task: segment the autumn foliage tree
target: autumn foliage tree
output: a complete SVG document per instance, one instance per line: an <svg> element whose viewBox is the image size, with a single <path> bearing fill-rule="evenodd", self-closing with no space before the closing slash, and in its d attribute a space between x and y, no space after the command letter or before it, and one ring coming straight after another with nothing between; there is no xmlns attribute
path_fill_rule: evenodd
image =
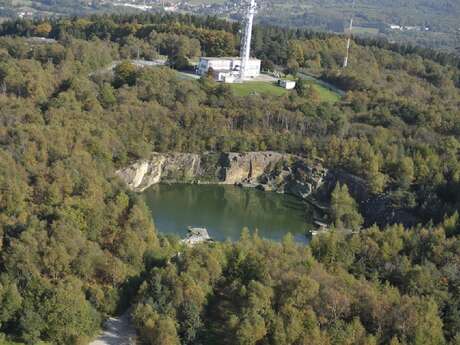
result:
<svg viewBox="0 0 460 345"><path fill-rule="evenodd" d="M346 184L342 185L338 182L331 195L331 214L332 220L334 224L337 229L344 229L359 230L359 229L363 223L363 219L358 210L357 204L356 203L349 193L348 188Z"/></svg>

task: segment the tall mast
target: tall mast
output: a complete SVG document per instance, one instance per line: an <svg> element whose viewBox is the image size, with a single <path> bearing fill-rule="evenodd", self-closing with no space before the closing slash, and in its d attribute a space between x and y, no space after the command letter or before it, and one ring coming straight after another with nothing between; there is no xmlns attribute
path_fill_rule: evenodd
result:
<svg viewBox="0 0 460 345"><path fill-rule="evenodd" d="M355 1L357 0L353 0L352 9L352 13L350 21L350 23L347 35L348 36L347 41L346 51L346 55L344 59L343 68L347 68L348 66L349 55L351 44L351 40L353 27L353 23L355 11Z"/></svg>
<svg viewBox="0 0 460 345"><path fill-rule="evenodd" d="M246 72L250 56L252 33L253 22L254 16L256 12L256 0L251 0L248 4L247 10L245 14L244 23L244 29L241 42L241 58L240 77L241 81L245 79L247 74Z"/></svg>

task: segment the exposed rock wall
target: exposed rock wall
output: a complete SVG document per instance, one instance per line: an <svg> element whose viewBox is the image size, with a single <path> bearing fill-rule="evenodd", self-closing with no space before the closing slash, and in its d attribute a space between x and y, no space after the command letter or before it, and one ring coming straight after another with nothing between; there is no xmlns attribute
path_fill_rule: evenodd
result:
<svg viewBox="0 0 460 345"><path fill-rule="evenodd" d="M302 158L292 155L273 152L249 152L247 153L205 153L201 155L195 154L173 153L163 154L154 152L149 159L137 162L126 168L118 171L117 173L131 190L140 192L159 182L182 182L232 184L248 185L266 190L275 190L281 192L287 192L305 198L320 186L327 171L318 166L312 168L304 162Z"/></svg>
<svg viewBox="0 0 460 345"><path fill-rule="evenodd" d="M251 183L257 183L260 177L271 170L275 168L276 164L284 160L289 160L293 156L272 152L250 152L246 153L229 153L221 155L220 166L221 173L220 174L222 182L226 184Z"/></svg>
<svg viewBox="0 0 460 345"><path fill-rule="evenodd" d="M124 169L117 171L117 175L124 181L131 190L138 191L143 191L151 186L160 182L163 172L163 168L167 157L160 155L155 155L152 159L139 161Z"/></svg>
<svg viewBox="0 0 460 345"><path fill-rule="evenodd" d="M375 195L371 193L365 180L340 170L327 170L318 163L312 164L297 156L272 152L249 152L247 153L209 153L199 154L177 153L152 153L149 159L141 160L124 169L117 171L117 175L124 181L131 190L141 192L153 185L160 182L233 184L290 194L303 199L316 199L323 210L328 205L331 193L337 182L347 185L351 194L359 204L360 210L366 221L366 225L376 224L383 226L388 224L401 223L408 226L416 224L417 218L406 210L395 208L387 195Z"/></svg>
<svg viewBox="0 0 460 345"><path fill-rule="evenodd" d="M196 177L201 175L201 156L197 154L173 153L164 155L156 153L152 155L151 162L164 160L162 168L161 176L161 180L165 181L167 180L172 181L176 180L181 181L188 181L196 179Z"/></svg>
<svg viewBox="0 0 460 345"><path fill-rule="evenodd" d="M198 176L200 171L200 163L201 159L199 155L193 154L174 153L170 154L152 153L150 158L136 162L128 167L117 171L117 175L122 179L131 190L141 192L153 185L166 180L175 181L184 181L191 180Z"/></svg>

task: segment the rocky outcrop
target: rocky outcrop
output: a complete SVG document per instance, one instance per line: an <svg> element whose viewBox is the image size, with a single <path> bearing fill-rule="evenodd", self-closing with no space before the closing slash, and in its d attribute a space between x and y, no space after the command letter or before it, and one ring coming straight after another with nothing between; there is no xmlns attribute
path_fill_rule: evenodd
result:
<svg viewBox="0 0 460 345"><path fill-rule="evenodd" d="M117 171L117 175L127 184L128 188L134 191L142 191L155 184L159 183L162 177L164 164L166 160L166 157L159 155L155 155L154 159L139 161L124 169Z"/></svg>
<svg viewBox="0 0 460 345"><path fill-rule="evenodd" d="M301 157L273 152L249 152L247 153L205 153L200 155L196 154L174 153L163 154L159 153L152 153L150 158L137 162L126 168L120 170L116 173L127 185L131 190L140 192L157 183L162 182L216 183L221 184L236 184L255 187L265 190L290 193L304 199L320 187L327 171L317 164L312 166L308 165Z"/></svg>
<svg viewBox="0 0 460 345"><path fill-rule="evenodd" d="M134 191L141 192L153 185L166 180L174 181L175 180L183 182L194 178L199 175L200 165L200 156L195 154L186 154L176 153L170 154L152 153L150 158L139 161L115 173L125 182L129 189Z"/></svg>
<svg viewBox="0 0 460 345"><path fill-rule="evenodd" d="M160 160L164 159L162 172L161 175L161 180L166 181L174 181L176 180L180 182L193 180L201 174L201 156L197 154L173 153L171 154L162 155L160 154L154 154L151 160L153 161Z"/></svg>
<svg viewBox="0 0 460 345"><path fill-rule="evenodd" d="M222 182L226 184L251 183L259 183L259 178L274 168L280 162L286 160L290 160L292 156L275 152L250 152L248 153L231 153L223 154L220 161L221 166L220 169L220 174Z"/></svg>
<svg viewBox="0 0 460 345"><path fill-rule="evenodd" d="M399 223L409 226L416 224L417 220L409 211L394 207L389 196L385 195L376 195L371 193L366 181L359 177L340 170L326 170L320 162L309 162L298 156L273 152L249 152L247 153L206 153L200 154L178 153L152 153L149 159L141 160L124 169L119 170L117 174L127 185L133 191L141 192L153 185L160 182L175 183L205 183L239 185L246 187L254 187L263 190L290 194L302 199L310 201L321 212L326 212L332 190L338 182L347 185L351 194L358 203L360 210L366 221L367 226L375 224L382 226L390 224Z"/></svg>
<svg viewBox="0 0 460 345"><path fill-rule="evenodd" d="M187 236L180 242L190 247L192 247L198 244L202 243L211 242L213 241L208 232L206 228L197 228L189 227Z"/></svg>

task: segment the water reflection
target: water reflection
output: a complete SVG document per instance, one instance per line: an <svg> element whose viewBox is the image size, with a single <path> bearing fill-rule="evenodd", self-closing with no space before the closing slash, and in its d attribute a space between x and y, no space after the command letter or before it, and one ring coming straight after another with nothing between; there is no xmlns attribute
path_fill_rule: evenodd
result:
<svg viewBox="0 0 460 345"><path fill-rule="evenodd" d="M306 219L306 205L292 196L283 195L259 191L254 189L244 189L232 186L210 185L160 184L152 187L144 193L147 204L151 209L157 230L163 233L185 236L188 226L206 227L213 238L217 240L235 240L239 238L242 228L247 226L251 231L258 229L260 236L268 239L279 240L288 232L292 233L299 242L307 243L305 233L308 223Z"/></svg>

